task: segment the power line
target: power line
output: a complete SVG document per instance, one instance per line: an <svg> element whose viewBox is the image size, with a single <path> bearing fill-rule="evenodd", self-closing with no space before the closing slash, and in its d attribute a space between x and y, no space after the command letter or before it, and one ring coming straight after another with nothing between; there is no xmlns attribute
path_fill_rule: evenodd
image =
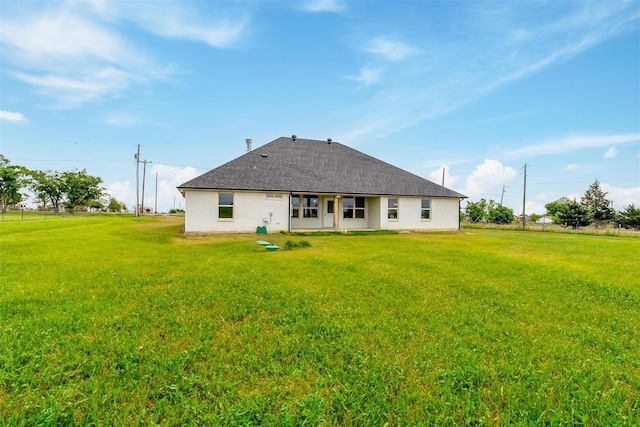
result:
<svg viewBox="0 0 640 427"><path fill-rule="evenodd" d="M83 159L32 159L16 158L10 160L15 161L20 161L43 162L84 162L97 163L120 164L122 159L113 160L109 160ZM199 170L211 170L213 166L204 167L200 166L184 165L179 165L166 162L160 162L156 161L155 164L162 164L168 166L172 166L182 168L193 168Z"/></svg>

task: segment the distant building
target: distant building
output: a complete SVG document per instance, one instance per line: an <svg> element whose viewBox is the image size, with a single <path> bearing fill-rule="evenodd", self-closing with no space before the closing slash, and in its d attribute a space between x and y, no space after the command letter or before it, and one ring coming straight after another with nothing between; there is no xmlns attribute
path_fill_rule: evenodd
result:
<svg viewBox="0 0 640 427"><path fill-rule="evenodd" d="M553 223L553 219L550 217L546 215L545 215L536 221L536 223L541 224L549 224Z"/></svg>

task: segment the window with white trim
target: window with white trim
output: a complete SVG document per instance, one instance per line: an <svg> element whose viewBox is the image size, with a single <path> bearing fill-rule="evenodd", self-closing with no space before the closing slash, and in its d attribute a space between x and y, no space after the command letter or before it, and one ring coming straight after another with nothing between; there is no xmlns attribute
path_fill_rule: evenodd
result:
<svg viewBox="0 0 640 427"><path fill-rule="evenodd" d="M390 198L392 197L388 198L388 216L387 214L388 219L393 220L397 220L398 218L399 213L398 202L398 198Z"/></svg>
<svg viewBox="0 0 640 427"><path fill-rule="evenodd" d="M219 196L218 207L219 212L218 219L233 219L233 207L234 197L233 193L219 193L218 196Z"/></svg>
<svg viewBox="0 0 640 427"><path fill-rule="evenodd" d="M432 219L430 214L431 208L430 199L422 199L421 202L421 219L424 220L428 220Z"/></svg>

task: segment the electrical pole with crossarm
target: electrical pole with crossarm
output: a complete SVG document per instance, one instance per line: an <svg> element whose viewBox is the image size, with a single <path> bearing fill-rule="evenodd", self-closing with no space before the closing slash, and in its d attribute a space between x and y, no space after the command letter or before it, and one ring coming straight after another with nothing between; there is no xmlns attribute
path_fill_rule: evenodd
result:
<svg viewBox="0 0 640 427"><path fill-rule="evenodd" d="M136 217L140 216L139 215L139 174L140 152L140 144L138 144L137 147L137 153L134 154L134 158L136 161L136 207L135 205Z"/></svg>

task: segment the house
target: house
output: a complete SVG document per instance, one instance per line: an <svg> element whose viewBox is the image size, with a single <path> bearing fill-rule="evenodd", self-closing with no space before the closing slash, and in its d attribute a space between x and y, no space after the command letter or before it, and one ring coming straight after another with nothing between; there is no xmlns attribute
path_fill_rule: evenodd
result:
<svg viewBox="0 0 640 427"><path fill-rule="evenodd" d="M544 215L536 221L536 223L541 224L551 224L553 223L553 219L549 216L545 214L546 215Z"/></svg>
<svg viewBox="0 0 640 427"><path fill-rule="evenodd" d="M425 230L459 230L460 202L465 196L332 140L322 141L283 136L252 151L251 140L247 140L247 153L235 159L178 186L185 199L185 233L242 232L256 232L259 227L265 227L268 232L304 230L352 230L356 229Z"/></svg>

